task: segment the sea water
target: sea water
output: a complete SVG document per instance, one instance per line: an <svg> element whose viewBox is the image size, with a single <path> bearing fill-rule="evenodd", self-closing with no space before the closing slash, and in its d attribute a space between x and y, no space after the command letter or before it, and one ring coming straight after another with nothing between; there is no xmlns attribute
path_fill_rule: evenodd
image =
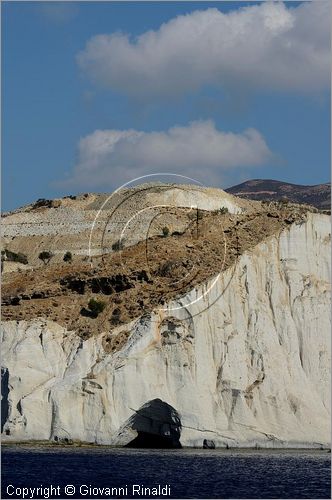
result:
<svg viewBox="0 0 332 500"><path fill-rule="evenodd" d="M13 446L2 447L2 498L206 498L330 498L331 487L330 470L330 454L326 451L300 450L198 450L192 449L170 450L117 449L104 447Z"/></svg>

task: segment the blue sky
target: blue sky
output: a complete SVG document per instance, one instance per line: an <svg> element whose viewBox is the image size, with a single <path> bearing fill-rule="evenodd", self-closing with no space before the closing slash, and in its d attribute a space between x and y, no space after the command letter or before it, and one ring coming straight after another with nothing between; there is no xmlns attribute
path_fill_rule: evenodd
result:
<svg viewBox="0 0 332 500"><path fill-rule="evenodd" d="M321 25L327 13L316 5L300 12L301 4L293 2L279 8L250 3L183 2L137 3L66 3L2 2L3 129L2 136L2 188L3 210L9 210L39 198L52 198L77 192L110 191L131 178L153 172L166 171L192 176L206 184L224 188L250 178L271 178L302 184L315 184L328 181L330 168L330 111L328 47L329 29ZM310 32L303 36L309 24Z"/></svg>

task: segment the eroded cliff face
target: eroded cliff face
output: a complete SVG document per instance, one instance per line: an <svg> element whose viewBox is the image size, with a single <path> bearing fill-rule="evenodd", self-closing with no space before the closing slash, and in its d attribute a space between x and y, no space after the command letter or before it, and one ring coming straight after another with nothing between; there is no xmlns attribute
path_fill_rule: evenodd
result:
<svg viewBox="0 0 332 500"><path fill-rule="evenodd" d="M204 440L213 441L216 446L318 447L329 446L330 436L330 221L326 215L308 214L307 222L292 225L277 235L269 238L241 256L234 265L207 283L196 287L187 294L154 312L113 330L83 340L75 333L45 319L26 321L10 321L3 324L2 359L2 426L5 441L70 439L97 443L125 445L136 437L137 431L132 424L133 417L144 404L160 398L177 412L181 422L180 442L184 446L202 446Z"/></svg>

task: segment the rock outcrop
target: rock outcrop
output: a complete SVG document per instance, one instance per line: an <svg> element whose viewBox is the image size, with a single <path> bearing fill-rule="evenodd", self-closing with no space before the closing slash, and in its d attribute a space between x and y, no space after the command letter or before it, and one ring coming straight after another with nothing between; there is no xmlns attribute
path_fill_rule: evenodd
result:
<svg viewBox="0 0 332 500"><path fill-rule="evenodd" d="M2 427L5 441L48 440L69 442L74 440L104 444L128 445L147 429L153 428L159 437L169 436L174 430L168 417L157 424L160 413L155 411L155 399L167 405L175 412L179 442L182 446L213 447L259 446L268 447L328 447L330 440L330 221L326 215L308 214L306 221L291 224L281 232L266 239L242 254L231 267L204 283L198 284L188 292L130 322L83 340L77 333L44 318L3 323L2 358ZM149 407L150 427L133 425L142 407Z"/></svg>

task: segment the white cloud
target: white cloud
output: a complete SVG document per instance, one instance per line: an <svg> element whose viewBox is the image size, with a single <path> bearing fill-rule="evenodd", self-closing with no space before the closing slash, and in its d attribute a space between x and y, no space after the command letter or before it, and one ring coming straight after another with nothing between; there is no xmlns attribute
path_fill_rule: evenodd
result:
<svg viewBox="0 0 332 500"><path fill-rule="evenodd" d="M198 90L206 84L231 90L234 85L240 88L313 92L329 87L330 77L330 1L326 0L299 4L296 8L288 8L282 3L265 2L229 12L225 14L214 8L179 16L162 25L157 31L148 31L134 39L123 33L104 34L92 37L77 57L79 65L95 82L104 86L133 96L168 97Z"/></svg>
<svg viewBox="0 0 332 500"><path fill-rule="evenodd" d="M144 132L133 130L98 130L80 140L78 148L78 161L69 180L65 182L66 186L73 187L89 186L93 188L98 187L113 187L136 177L157 172L171 172L197 178L211 184L219 180L222 174L238 167L259 166L271 160L272 155L264 139L256 129L249 129L240 134L218 131L212 121L191 122L188 126L175 126L164 132Z"/></svg>

